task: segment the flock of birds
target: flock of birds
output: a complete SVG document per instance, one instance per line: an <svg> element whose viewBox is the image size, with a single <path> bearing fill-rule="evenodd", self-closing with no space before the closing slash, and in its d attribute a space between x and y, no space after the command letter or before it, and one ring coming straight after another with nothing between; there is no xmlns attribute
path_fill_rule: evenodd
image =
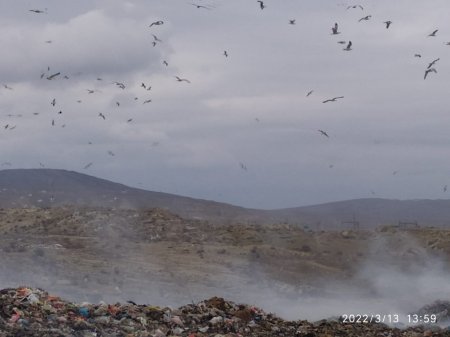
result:
<svg viewBox="0 0 450 337"><path fill-rule="evenodd" d="M158 27L165 24L164 20L160 19L149 24L148 27L153 38L152 44L153 48L164 42L156 35ZM69 79L69 75L65 75L60 71L54 71L48 66L47 70L41 73L40 78L50 81L56 80L60 78ZM357 10L363 13L357 21L361 23L373 20L372 15L364 13L365 9L362 5L358 4L346 5L346 10ZM431 73L437 73L436 65L440 58L436 58L427 65L424 74L424 80L428 79ZM341 49L346 52L351 52L355 46L352 41L339 40L337 43L345 46ZM211 5L195 3L188 4L199 10L212 10L215 8ZM331 35L335 36L339 36L343 35L337 22L331 28ZM48 14L48 8L43 9L29 9L31 13L40 15L44 14ZM190 79L178 76L174 76L174 81L181 83L191 84ZM332 103L345 98L342 96L337 96L323 100L322 103ZM123 82L115 81L110 83L120 89L125 90L127 86ZM266 10L267 6L265 1L257 0L256 2L260 10ZM391 20L379 21L389 30L394 23ZM57 108L58 104L58 100L55 96L50 99L51 106ZM141 86L143 90L148 91L152 89L151 85L142 82ZM97 117L103 120L107 120L108 116L104 112L99 112ZM438 28L427 35L427 37L432 38L438 36ZM96 94L100 90L88 88L86 91L88 95ZM320 135L330 139L330 135L324 130L318 129ZM296 18L287 19L286 23L290 25L296 25ZM152 102L152 98L143 99L141 104L148 104ZM8 124L3 127L6 129L12 130L17 126ZM239 162L239 167L247 172L247 167L244 163ZM90 168L94 162L90 162L82 166L86 169ZM226 59L230 56L228 51L224 49L223 55ZM310 96L314 93L314 89L307 92L306 97ZM50 123L54 127L57 123L54 117ZM11 86L4 84L4 89L13 90ZM59 107L57 113L59 115L63 114L63 109ZM114 151L108 150L108 155L115 156ZM169 63L163 59L163 66L168 67ZM134 118L128 118L126 123L131 123ZM420 58L422 54L416 53L414 57ZM4 162L2 166L12 165L8 162ZM116 104L118 108L121 103L117 100ZM52 43L51 39L46 41L46 43ZM97 78L97 81L102 81L102 78ZM138 102L138 96L133 99ZM76 102L82 103L81 98ZM450 45L450 42L446 42L445 45ZM40 162L41 167L45 166ZM61 127L65 127L64 123ZM33 114L40 114L36 112ZM259 121L259 119L254 120Z"/></svg>

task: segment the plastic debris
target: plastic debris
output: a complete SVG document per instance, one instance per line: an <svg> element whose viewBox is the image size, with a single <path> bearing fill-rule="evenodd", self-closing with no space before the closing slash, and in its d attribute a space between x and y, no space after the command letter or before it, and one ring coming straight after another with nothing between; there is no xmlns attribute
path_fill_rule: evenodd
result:
<svg viewBox="0 0 450 337"><path fill-rule="evenodd" d="M302 320L294 321L286 321L272 314L255 307L236 303L216 297L194 304L188 304L177 309L163 308L148 305L124 304L117 303L112 305L101 302L97 304L75 304L50 295L43 290L21 287L21 288L0 290L0 337L21 336L68 337L162 337L171 336L194 337L230 337L277 336L281 337L358 336L388 336L393 337L450 336L450 330L436 326L417 326L401 329L373 323L363 324L342 323L337 320L324 320L314 323ZM435 309L441 312L443 303L439 303L439 308L431 307L427 310Z"/></svg>

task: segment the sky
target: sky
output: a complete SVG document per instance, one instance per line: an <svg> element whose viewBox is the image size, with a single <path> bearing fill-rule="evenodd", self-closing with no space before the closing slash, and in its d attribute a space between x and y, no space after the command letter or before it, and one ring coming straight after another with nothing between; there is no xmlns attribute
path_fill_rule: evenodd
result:
<svg viewBox="0 0 450 337"><path fill-rule="evenodd" d="M0 0L0 143L1 169L42 167L72 170L140 188L230 203L246 207L270 209L300 206L348 199L374 197L400 199L449 198L445 186L450 183L450 113L449 108L450 44L449 2L444 0L429 2L413 0L365 0L358 2L303 0L264 1L264 9L254 0L139 1L111 0L30 0L12 1ZM424 81L424 75L429 63L439 58L432 71ZM334 102L321 103L338 95L345 97ZM341 34L331 35L335 21ZM345 51L348 41L352 41L351 51ZM383 21L393 21L388 30ZM346 8L356 4L364 8ZM159 20L164 24L149 26ZM370 14L369 20L358 20ZM190 81L177 81L176 76ZM115 82L124 83L122 90ZM437 29L436 36L427 36Z"/></svg>

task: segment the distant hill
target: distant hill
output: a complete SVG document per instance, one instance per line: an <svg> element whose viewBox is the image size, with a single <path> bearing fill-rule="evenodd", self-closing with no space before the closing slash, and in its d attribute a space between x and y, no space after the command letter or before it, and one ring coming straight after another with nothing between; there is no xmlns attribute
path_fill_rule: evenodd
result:
<svg viewBox="0 0 450 337"><path fill-rule="evenodd" d="M228 204L133 188L106 180L71 171L52 169L11 169L0 171L0 208L33 207L51 207L68 205L77 206L127 208L164 208L183 217L207 220L213 222L229 223L234 222L263 224L283 222L305 226L315 229L350 227L358 222L362 229L386 224L415 223L419 225L450 226L450 200L416 200L360 199L328 203L319 205L273 210L265 210L249 209Z"/></svg>

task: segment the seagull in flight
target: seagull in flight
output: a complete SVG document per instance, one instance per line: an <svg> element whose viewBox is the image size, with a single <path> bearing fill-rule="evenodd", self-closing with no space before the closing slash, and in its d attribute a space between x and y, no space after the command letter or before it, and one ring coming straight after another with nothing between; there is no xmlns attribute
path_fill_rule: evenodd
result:
<svg viewBox="0 0 450 337"><path fill-rule="evenodd" d="M332 35L336 35L341 33L339 32L338 31L338 23L336 23L335 22L334 27L330 28L332 29Z"/></svg>
<svg viewBox="0 0 450 337"><path fill-rule="evenodd" d="M115 84L120 88L123 89L125 89L125 85L123 83L119 82L112 82Z"/></svg>
<svg viewBox="0 0 450 337"><path fill-rule="evenodd" d="M386 29L388 29L392 23L393 22L389 20L382 23L386 24Z"/></svg>
<svg viewBox="0 0 450 337"><path fill-rule="evenodd" d="M345 51L351 51L352 50L351 46L352 48L352 43L353 42L349 41L346 48L342 49Z"/></svg>
<svg viewBox="0 0 450 337"><path fill-rule="evenodd" d="M242 169L246 171L247 171L247 167L241 162L239 164L241 168Z"/></svg>
<svg viewBox="0 0 450 337"><path fill-rule="evenodd" d="M421 58L421 54L416 54L418 53L414 54L414 58L415 57Z"/></svg>
<svg viewBox="0 0 450 337"><path fill-rule="evenodd" d="M145 104L152 102L152 100L150 99L146 100L142 103Z"/></svg>
<svg viewBox="0 0 450 337"><path fill-rule="evenodd" d="M308 97L315 91L313 90L312 90L308 92L306 96L307 97Z"/></svg>
<svg viewBox="0 0 450 337"><path fill-rule="evenodd" d="M436 69L434 68L430 68L425 71L424 80L426 79L428 74L431 72L437 73Z"/></svg>
<svg viewBox="0 0 450 337"><path fill-rule="evenodd" d="M108 153L109 155L114 156L116 155L113 153L113 152L109 150Z"/></svg>
<svg viewBox="0 0 450 337"><path fill-rule="evenodd" d="M260 5L260 9L262 10L266 7L263 1L259 0L257 1Z"/></svg>
<svg viewBox="0 0 450 337"><path fill-rule="evenodd" d="M328 138L329 138L329 135L324 131L320 129L317 131L324 136Z"/></svg>
<svg viewBox="0 0 450 337"><path fill-rule="evenodd" d="M13 90L13 88L8 86L9 85L5 84L3 85L5 89L12 90Z"/></svg>
<svg viewBox="0 0 450 337"><path fill-rule="evenodd" d="M289 24L294 25L296 24L296 19L290 19L289 22Z"/></svg>
<svg viewBox="0 0 450 337"><path fill-rule="evenodd" d="M104 114L100 113L97 115L105 120L106 118Z"/></svg>
<svg viewBox="0 0 450 337"><path fill-rule="evenodd" d="M225 57L228 57L228 52L225 50L223 54Z"/></svg>
<svg viewBox="0 0 450 337"><path fill-rule="evenodd" d="M364 21L368 21L371 17L371 15L368 15L358 20L358 22L360 22L364 20Z"/></svg>
<svg viewBox="0 0 450 337"><path fill-rule="evenodd" d="M46 10L35 9L31 9L28 11L38 14L46 13L47 12L47 8L44 9Z"/></svg>
<svg viewBox="0 0 450 337"><path fill-rule="evenodd" d="M89 167L93 165L93 163L92 162L88 163L88 164L84 166L84 169L88 169Z"/></svg>
<svg viewBox="0 0 450 337"><path fill-rule="evenodd" d="M159 20L158 21L152 22L149 27L151 27L155 25L163 25L164 23L163 21Z"/></svg>
<svg viewBox="0 0 450 337"><path fill-rule="evenodd" d="M154 38L154 42L163 42L163 41L159 39L156 35L152 34L153 38Z"/></svg>
<svg viewBox="0 0 450 337"><path fill-rule="evenodd" d="M347 9L347 10L353 8L351 9L356 9L358 7L362 10L364 10L363 6L359 5L350 5L352 6L348 6Z"/></svg>
<svg viewBox="0 0 450 337"><path fill-rule="evenodd" d="M427 68L428 69L430 69L436 62L440 60L440 58L438 58L434 60L430 63L429 64Z"/></svg>
<svg viewBox="0 0 450 337"><path fill-rule="evenodd" d="M163 64L166 66L168 66L168 62L165 60L164 59Z"/></svg>
<svg viewBox="0 0 450 337"><path fill-rule="evenodd" d="M430 37L435 37L437 32L438 32L438 29L434 30L431 34L427 35Z"/></svg>
<svg viewBox="0 0 450 337"><path fill-rule="evenodd" d="M51 101L51 105L54 106L55 106L56 102L55 98Z"/></svg>
<svg viewBox="0 0 450 337"><path fill-rule="evenodd" d="M175 78L176 78L178 82L182 82L183 81L188 83L192 83L187 79L178 77L179 76L175 76Z"/></svg>
<svg viewBox="0 0 450 337"><path fill-rule="evenodd" d="M331 102L335 102L339 99L341 99L345 97L343 96L338 96L340 97L336 97L329 99L328 99L322 102L323 103Z"/></svg>
<svg viewBox="0 0 450 337"><path fill-rule="evenodd" d="M209 10L210 10L212 9L208 7L203 5L200 5L192 3L190 4L194 6L198 9L199 9L203 8Z"/></svg>
<svg viewBox="0 0 450 337"><path fill-rule="evenodd" d="M55 73L47 77L47 80L51 80L60 75L60 72L56 72L58 73Z"/></svg>

